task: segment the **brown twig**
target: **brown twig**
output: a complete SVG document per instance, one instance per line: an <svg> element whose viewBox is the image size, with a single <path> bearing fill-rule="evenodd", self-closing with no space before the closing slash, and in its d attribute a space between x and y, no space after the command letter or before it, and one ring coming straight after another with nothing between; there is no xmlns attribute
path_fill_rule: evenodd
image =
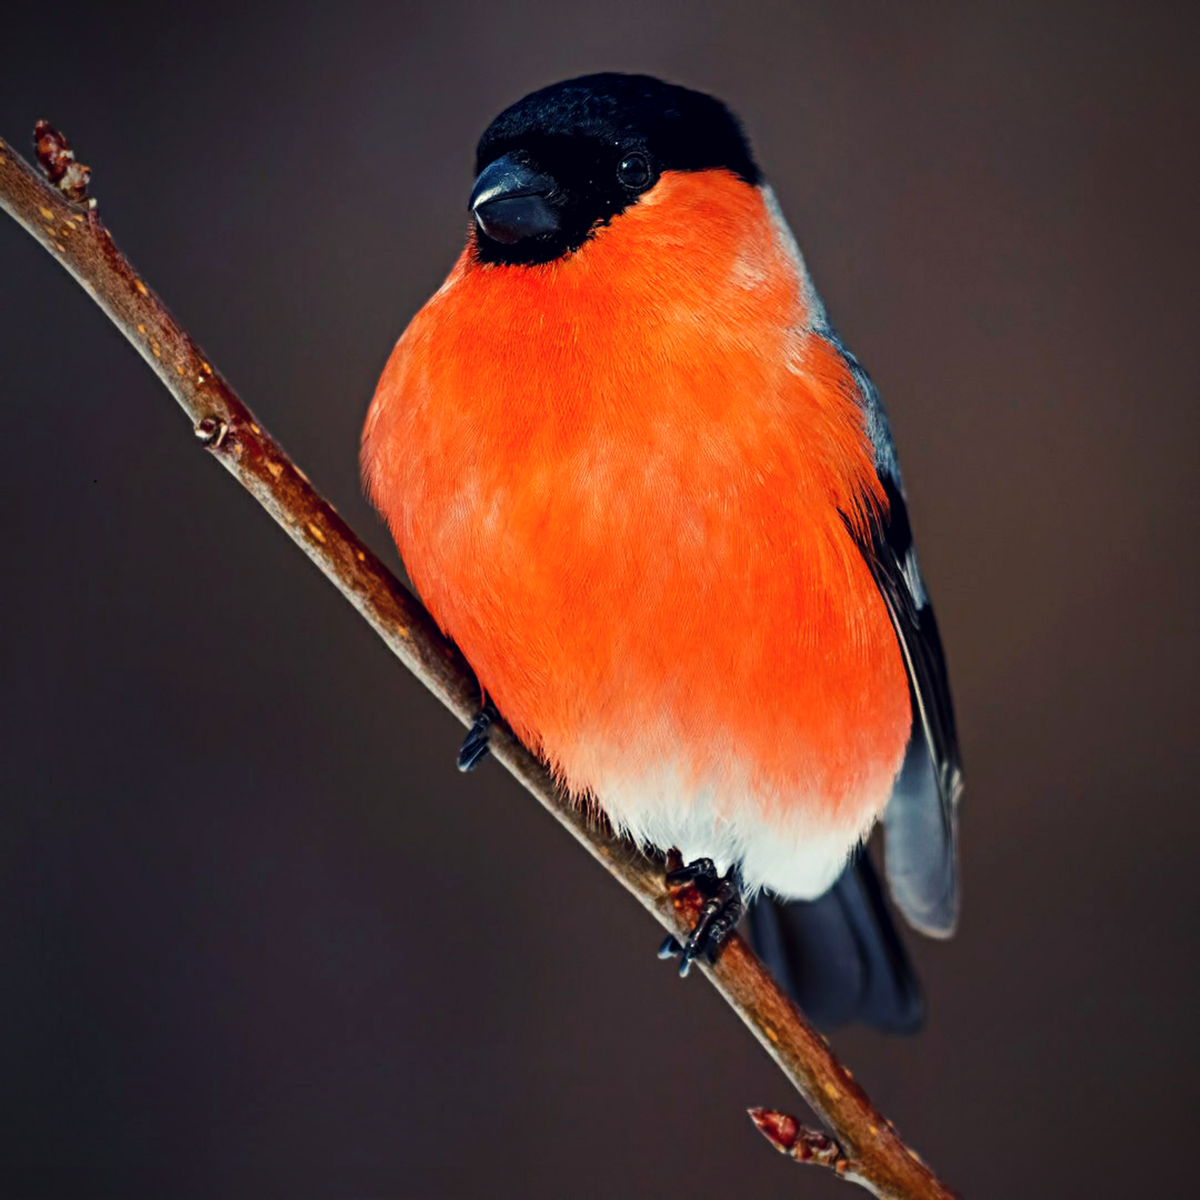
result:
<svg viewBox="0 0 1200 1200"><path fill-rule="evenodd" d="M465 725L471 723L480 695L471 669L414 597L352 531L275 442L117 249L87 196L88 170L76 161L64 137L42 121L37 128L37 151L51 187L0 140L0 204L68 270L139 352L191 419L196 438L260 503L358 611L397 656ZM701 968L837 1139L802 1131L795 1119L754 1109L756 1122L773 1143L799 1160L824 1163L880 1196L945 1200L953 1195L907 1147L741 939L732 937L715 965ZM561 798L543 765L499 722L490 737L493 754L561 824L673 934L686 936L699 905L694 889L668 889L660 866Z"/></svg>

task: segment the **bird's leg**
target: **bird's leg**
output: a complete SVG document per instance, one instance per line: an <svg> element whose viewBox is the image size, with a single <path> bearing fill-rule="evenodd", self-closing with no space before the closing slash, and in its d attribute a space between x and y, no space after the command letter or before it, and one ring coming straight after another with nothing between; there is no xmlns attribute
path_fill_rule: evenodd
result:
<svg viewBox="0 0 1200 1200"><path fill-rule="evenodd" d="M703 956L713 962L721 946L743 915L745 907L734 871L730 870L725 876L719 876L712 859L702 858L666 875L667 884L692 884L706 898L696 924L685 944L681 945L673 935L666 938L659 950L659 958L680 957L679 975L684 978L688 973L692 962Z"/></svg>
<svg viewBox="0 0 1200 1200"><path fill-rule="evenodd" d="M458 752L457 761L458 769L464 773L472 771L489 755L489 739L492 724L498 719L498 711L489 699L485 698L479 711Z"/></svg>

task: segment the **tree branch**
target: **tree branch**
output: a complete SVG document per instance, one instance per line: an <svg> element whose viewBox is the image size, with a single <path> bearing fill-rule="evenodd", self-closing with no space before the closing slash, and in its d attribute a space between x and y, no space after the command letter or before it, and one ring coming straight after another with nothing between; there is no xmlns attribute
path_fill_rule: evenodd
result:
<svg viewBox="0 0 1200 1200"><path fill-rule="evenodd" d="M68 270L144 358L189 417L198 441L249 491L366 620L403 664L467 726L478 706L479 690L471 669L421 605L325 501L251 413L119 251L98 217L95 200L87 197L89 169L76 162L64 138L44 121L36 129L37 155L51 183L47 183L0 140L0 205ZM773 1144L797 1160L823 1163L882 1197L948 1200L953 1195L901 1140L739 936L729 940L715 965L699 966L837 1140L802 1129L793 1117L751 1109L755 1122ZM683 940L698 912L699 900L694 888L667 888L662 867L560 796L544 766L498 721L491 733L491 751L506 768L665 928Z"/></svg>

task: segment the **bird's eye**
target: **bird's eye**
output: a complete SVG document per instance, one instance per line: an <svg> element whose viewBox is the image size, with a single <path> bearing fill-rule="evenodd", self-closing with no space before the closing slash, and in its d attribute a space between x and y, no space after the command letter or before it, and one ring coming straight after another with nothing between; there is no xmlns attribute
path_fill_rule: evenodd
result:
<svg viewBox="0 0 1200 1200"><path fill-rule="evenodd" d="M651 183L652 174L649 162L646 156L640 153L631 153L622 158L617 168L618 181L627 188L634 191L644 190Z"/></svg>

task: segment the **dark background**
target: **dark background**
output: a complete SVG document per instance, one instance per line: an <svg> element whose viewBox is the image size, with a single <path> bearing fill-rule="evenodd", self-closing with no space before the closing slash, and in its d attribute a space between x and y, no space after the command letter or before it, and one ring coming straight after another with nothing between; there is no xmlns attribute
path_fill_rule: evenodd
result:
<svg viewBox="0 0 1200 1200"><path fill-rule="evenodd" d="M93 190L119 243L312 478L377 549L393 551L358 490L357 437L377 374L402 326L442 279L461 245L474 139L499 108L536 86L589 69L644 69L720 94L744 117L835 318L888 399L951 664L965 746L964 921L950 944L912 942L930 997L927 1029L909 1041L848 1029L833 1044L908 1139L969 1197L1187 1195L1193 1135L1197 981L1196 533L1198 200L1196 6L1018 5L740 4L355 4L15 7L3 19L0 132L20 147L41 115L61 126L95 172ZM452 769L461 730L197 444L169 397L86 297L15 225L0 219L0 393L3 397L3 810L0 828L0 1189L7 1195L842 1196L837 1182L773 1156L741 1113L751 1103L798 1107L783 1080L703 980L680 982L652 954L660 932L495 765L465 780Z"/></svg>

